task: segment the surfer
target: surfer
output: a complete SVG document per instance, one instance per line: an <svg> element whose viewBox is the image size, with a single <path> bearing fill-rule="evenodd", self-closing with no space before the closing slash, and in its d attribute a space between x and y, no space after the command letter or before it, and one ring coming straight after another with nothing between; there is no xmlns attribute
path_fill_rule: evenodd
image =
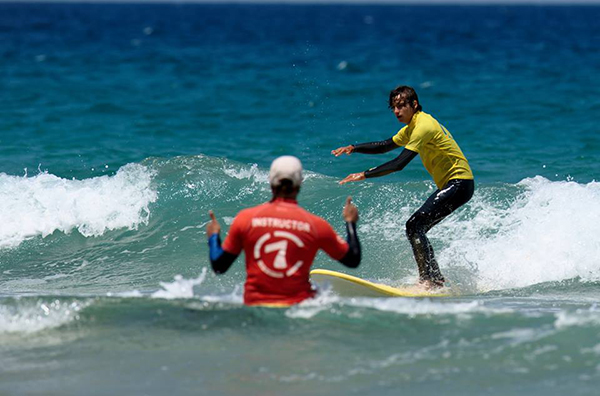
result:
<svg viewBox="0 0 600 396"><path fill-rule="evenodd" d="M406 124L397 134L387 140L344 146L332 151L333 155L337 157L343 154L349 155L353 153L376 154L386 153L399 147L405 147L399 156L388 162L362 172L350 174L338 183L343 184L386 175L401 170L416 156L420 155L423 164L438 188L409 219L406 224L406 234L411 245L418 266L420 282L427 287L441 287L445 281L435 258L433 249L426 235L430 229L458 208L470 200L474 191L474 177L466 158L448 130L430 115L424 112L414 89L407 86L400 86L390 92L389 99L389 107L400 122Z"/></svg>
<svg viewBox="0 0 600 396"><path fill-rule="evenodd" d="M273 198L269 202L243 210L235 218L222 247L220 239L220 227L213 212L209 211L211 220L206 227L211 265L215 273L220 274L225 273L243 249L245 254L247 276L244 293L244 303L248 305L289 306L314 296L315 292L309 280L309 271L317 251L321 248L331 257L348 267L355 268L360 264L361 250L356 231L356 223L358 219L358 210L348 196L343 212L343 217L346 222L347 240L341 238L327 221L303 209L298 205L297 200L302 181L302 166L297 157L283 156L273 160L270 170L269 179Z"/></svg>

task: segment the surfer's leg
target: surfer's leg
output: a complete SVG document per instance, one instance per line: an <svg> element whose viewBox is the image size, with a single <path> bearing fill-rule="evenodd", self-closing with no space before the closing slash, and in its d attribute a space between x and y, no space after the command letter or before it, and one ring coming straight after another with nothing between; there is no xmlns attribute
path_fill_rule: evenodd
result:
<svg viewBox="0 0 600 396"><path fill-rule="evenodd" d="M431 228L442 220L459 207L469 201L473 194L474 188L474 182L471 180L452 180L441 190L436 190L418 210L413 214L406 224L406 233L413 250L419 271L419 276L421 281L430 281L437 285L442 285L445 280L440 271L431 244L426 236L426 234Z"/></svg>
<svg viewBox="0 0 600 396"><path fill-rule="evenodd" d="M412 247L413 252L419 271L419 278L422 282L430 280L440 284L445 281L440 272L439 267L435 259L434 252L430 242L426 236L426 232L433 226L430 216L421 208L413 214L406 224L406 231L407 237Z"/></svg>

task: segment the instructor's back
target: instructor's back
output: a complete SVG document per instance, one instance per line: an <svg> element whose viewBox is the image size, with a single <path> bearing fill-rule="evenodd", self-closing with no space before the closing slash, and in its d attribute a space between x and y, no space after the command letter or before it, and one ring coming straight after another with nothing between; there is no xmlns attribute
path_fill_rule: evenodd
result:
<svg viewBox="0 0 600 396"><path fill-rule="evenodd" d="M244 302L248 305L287 306L297 303L314 296L315 292L309 280L310 267L318 250L322 249L332 258L351 268L358 267L361 257L360 246L356 232L356 223L358 219L358 211L349 197L343 210L343 216L346 223L347 239L343 240L327 221L306 211L298 205L297 200L302 181L302 165L296 157L284 156L278 158L272 163L269 176L272 192L272 198L269 202L241 211L236 217L222 246L219 235L220 227L212 211L210 213L212 220L207 227L207 236L209 240L210 259L213 270L218 274L225 273L243 249L245 255L247 276L244 293Z"/></svg>

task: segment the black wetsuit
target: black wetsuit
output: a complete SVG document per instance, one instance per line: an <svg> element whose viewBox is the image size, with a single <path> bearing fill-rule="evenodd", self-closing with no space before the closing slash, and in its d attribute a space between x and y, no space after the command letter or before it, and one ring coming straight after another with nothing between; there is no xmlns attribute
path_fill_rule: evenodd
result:
<svg viewBox="0 0 600 396"><path fill-rule="evenodd" d="M440 271L431 244L426 236L428 231L455 210L470 200L474 191L474 181L465 179L452 179L441 189L436 190L427 200L410 218L406 224L406 234L411 244L418 267L420 280L429 280L441 286L445 280ZM418 153L404 148L402 153L396 158L379 166L365 171L365 177L369 178L383 176L396 171L402 170ZM354 145L354 152L376 154L388 152L399 147L390 139L383 141L366 143Z"/></svg>
<svg viewBox="0 0 600 396"><path fill-rule="evenodd" d="M430 280L435 283L440 285L445 281L440 271L434 256L434 251L426 235L428 231L455 210L470 200L474 191L474 180L452 179L441 189L436 190L427 200L410 218L406 224L406 234L410 242L418 265L420 278L422 280Z"/></svg>

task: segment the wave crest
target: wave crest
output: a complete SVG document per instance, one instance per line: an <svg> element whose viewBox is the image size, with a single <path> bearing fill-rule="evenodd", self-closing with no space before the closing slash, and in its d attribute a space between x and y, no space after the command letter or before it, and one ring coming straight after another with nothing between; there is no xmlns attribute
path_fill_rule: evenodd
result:
<svg viewBox="0 0 600 396"><path fill-rule="evenodd" d="M157 194L151 184L154 173L140 164L126 164L113 176L104 176L81 180L69 180L47 173L42 173L32 177L0 174L0 200L3 204L0 208L0 248L15 247L25 240L38 236L46 237L56 231L69 233L75 229L85 236L98 236L109 230L123 228L136 229L140 223L147 223L150 213L149 204L157 200Z"/></svg>

